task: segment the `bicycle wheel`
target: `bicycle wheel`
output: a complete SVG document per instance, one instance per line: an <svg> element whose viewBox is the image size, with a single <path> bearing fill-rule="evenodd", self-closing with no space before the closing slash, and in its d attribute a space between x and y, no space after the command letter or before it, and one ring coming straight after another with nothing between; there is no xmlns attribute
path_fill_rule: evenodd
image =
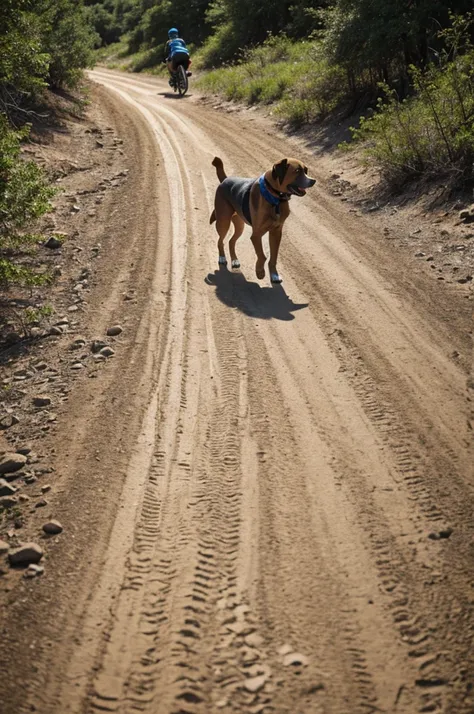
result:
<svg viewBox="0 0 474 714"><path fill-rule="evenodd" d="M177 80L179 95L184 96L188 89L188 79L186 71L183 65L179 65L177 72Z"/></svg>

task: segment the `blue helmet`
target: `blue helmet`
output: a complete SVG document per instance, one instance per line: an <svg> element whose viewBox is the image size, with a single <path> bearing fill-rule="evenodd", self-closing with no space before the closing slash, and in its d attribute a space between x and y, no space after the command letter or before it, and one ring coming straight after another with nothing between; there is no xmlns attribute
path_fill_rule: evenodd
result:
<svg viewBox="0 0 474 714"><path fill-rule="evenodd" d="M174 36L178 37L179 33L177 28L172 28L168 30L168 34L169 38L172 38Z"/></svg>

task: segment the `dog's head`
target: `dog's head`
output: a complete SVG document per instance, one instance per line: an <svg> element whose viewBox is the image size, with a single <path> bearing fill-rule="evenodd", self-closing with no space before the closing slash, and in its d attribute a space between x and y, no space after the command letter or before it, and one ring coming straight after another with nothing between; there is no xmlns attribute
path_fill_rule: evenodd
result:
<svg viewBox="0 0 474 714"><path fill-rule="evenodd" d="M277 191L299 196L304 196L307 188L312 187L315 183L315 179L308 177L308 168L300 161L293 158L284 158L273 166L271 173L272 182L271 183Z"/></svg>

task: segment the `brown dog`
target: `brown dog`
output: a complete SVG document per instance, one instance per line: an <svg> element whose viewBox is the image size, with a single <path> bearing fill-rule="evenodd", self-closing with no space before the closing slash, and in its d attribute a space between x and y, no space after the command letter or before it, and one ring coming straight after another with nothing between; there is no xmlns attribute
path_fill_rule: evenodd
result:
<svg viewBox="0 0 474 714"><path fill-rule="evenodd" d="M232 268L239 268L240 264L235 251L236 242L243 232L246 223L252 226L251 239L257 256L256 267L257 278L264 279L266 258L262 245L262 237L269 231L270 256L269 265L271 282L281 284L282 280L277 271L277 261L283 225L290 212L289 201L292 195L301 196L305 195L307 189L315 184L315 180L307 176L307 167L297 159L287 158L281 160L258 179L245 179L237 177L227 177L221 159L216 156L212 162L216 169L220 183L215 194L215 208L210 219L211 224L215 221L218 234L219 264L227 264L224 248L224 241L232 221L234 228L234 232L229 242L229 247Z"/></svg>

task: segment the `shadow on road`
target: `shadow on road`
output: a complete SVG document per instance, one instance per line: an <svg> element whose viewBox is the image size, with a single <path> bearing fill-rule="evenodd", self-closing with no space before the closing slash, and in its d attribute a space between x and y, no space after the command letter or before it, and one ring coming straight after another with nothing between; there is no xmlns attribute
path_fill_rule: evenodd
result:
<svg viewBox="0 0 474 714"><path fill-rule="evenodd" d="M309 303L296 304L290 299L281 284L261 287L257 282L249 282L241 272L229 271L226 266L221 266L213 273L209 273L204 280L209 285L214 286L217 298L226 305L239 310L250 317L265 319L275 319L289 321L294 319L294 312L307 307Z"/></svg>
<svg viewBox="0 0 474 714"><path fill-rule="evenodd" d="M158 96L162 96L169 99L186 99L192 97L192 94L181 95L180 96L178 92L175 93L171 91L169 92L164 91L166 92L160 92L159 91Z"/></svg>

